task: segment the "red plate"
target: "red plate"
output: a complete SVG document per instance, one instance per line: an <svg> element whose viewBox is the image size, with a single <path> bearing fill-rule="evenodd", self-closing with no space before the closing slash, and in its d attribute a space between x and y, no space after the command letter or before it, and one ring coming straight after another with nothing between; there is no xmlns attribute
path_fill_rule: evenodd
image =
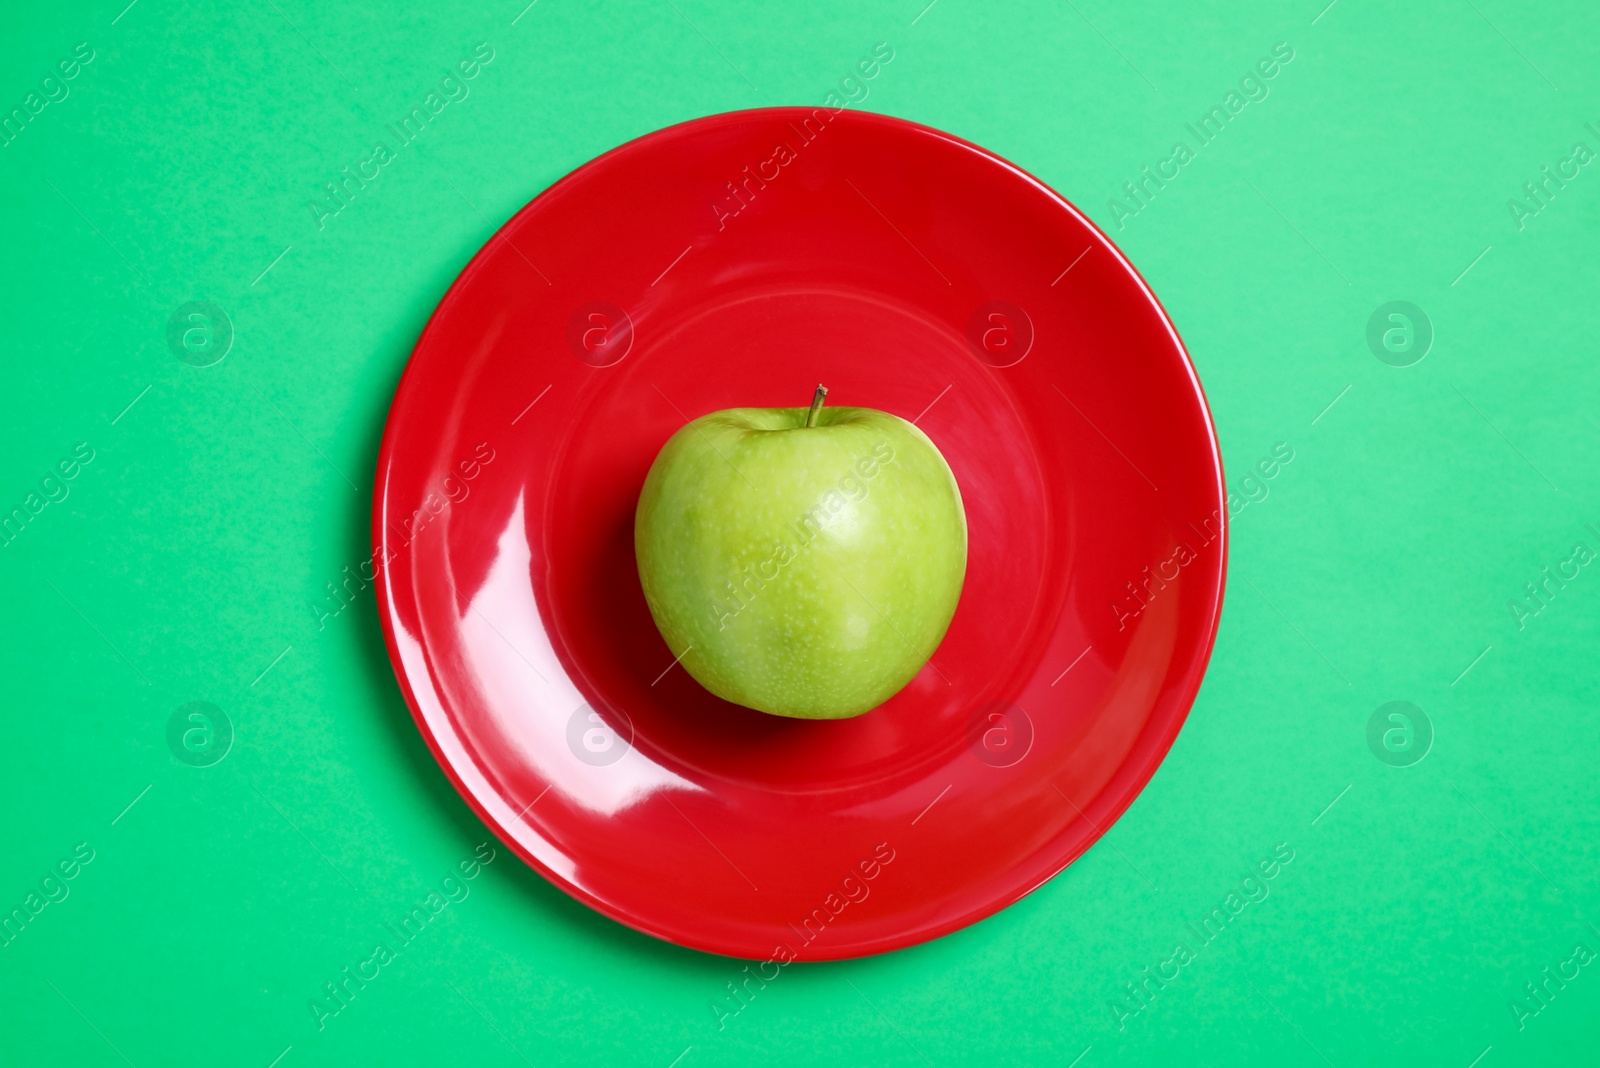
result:
<svg viewBox="0 0 1600 1068"><path fill-rule="evenodd" d="M1032 891L1080 855L1129 805L1167 752L1199 687L1218 623L1226 565L1220 455L1203 395L1179 338L1149 289L1112 243L1060 196L1012 165L953 136L882 115L768 108L709 117L646 135L581 167L523 208L471 261L432 316L397 391L381 449L374 519L380 611L391 658L418 725L456 788L503 841L560 888L619 922L678 944L743 958L833 960L905 947L973 923ZM838 405L876 407L917 421L947 457L961 488L971 530L967 582L950 630L930 663L899 696L859 719L818 723L769 717L713 698L682 670L652 624L637 577L631 532L637 495L658 447L690 418L731 406L803 406L820 380Z"/></svg>

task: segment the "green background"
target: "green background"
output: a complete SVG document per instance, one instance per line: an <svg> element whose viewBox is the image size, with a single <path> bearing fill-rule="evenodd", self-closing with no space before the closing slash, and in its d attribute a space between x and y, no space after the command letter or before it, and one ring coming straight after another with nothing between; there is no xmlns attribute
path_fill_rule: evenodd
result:
<svg viewBox="0 0 1600 1068"><path fill-rule="evenodd" d="M1507 0L1171 5L1145 2L738 5L701 0L341 6L274 0L227 5L117 0L8 9L0 39L0 113L18 106L83 41L95 57L0 153L5 331L0 512L23 506L50 468L87 442L95 457L0 553L8 755L0 781L0 913L19 906L80 842L95 856L0 954L0 1057L10 1064L498 1064L1023 1063L1502 1065L1593 1062L1600 1023L1600 967L1516 1011L1524 986L1600 940L1600 797L1594 748L1600 577L1588 566L1520 617L1508 605L1597 536L1595 272L1600 176L1588 165L1520 227L1507 202L1583 142L1600 150L1600 7L1572 2L1529 11ZM879 41L896 51L859 106L945 128L1014 160L1086 209L1143 271L1185 337L1211 401L1233 488L1281 442L1295 455L1234 518L1229 596L1208 678L1180 739L1140 799L1085 858L1015 907L940 941L857 963L793 966L720 1030L713 1009L739 964L651 941L576 905L502 850L460 900L320 1032L307 1004L488 837L434 765L410 721L385 658L370 595L318 624L327 584L366 555L372 473L388 399L426 317L473 251L535 193L596 154L652 129L719 110L821 101ZM495 55L459 100L322 229L307 204L481 42ZM1280 41L1295 55L1223 132L1120 229L1110 197L1160 159ZM1121 1020L1110 1006L1282 842L1295 858L1144 1010ZM237 333L225 360L204 368L180 361L166 339L169 315L195 298L220 305ZM187 701L214 702L236 731L220 764L188 767L167 746L167 720ZM1437 336L1424 360L1397 368L1368 348L1367 320L1393 299L1420 306ZM1367 742L1373 711L1398 699L1418 705L1435 735L1422 762L1392 767Z"/></svg>

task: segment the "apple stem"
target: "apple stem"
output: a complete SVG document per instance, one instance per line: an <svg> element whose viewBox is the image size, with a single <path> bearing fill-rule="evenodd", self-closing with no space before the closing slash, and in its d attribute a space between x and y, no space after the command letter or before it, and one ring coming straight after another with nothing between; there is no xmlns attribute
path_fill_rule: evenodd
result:
<svg viewBox="0 0 1600 1068"><path fill-rule="evenodd" d="M809 428L815 426L828 392L826 385L819 384L816 388L813 400L804 425Z"/></svg>

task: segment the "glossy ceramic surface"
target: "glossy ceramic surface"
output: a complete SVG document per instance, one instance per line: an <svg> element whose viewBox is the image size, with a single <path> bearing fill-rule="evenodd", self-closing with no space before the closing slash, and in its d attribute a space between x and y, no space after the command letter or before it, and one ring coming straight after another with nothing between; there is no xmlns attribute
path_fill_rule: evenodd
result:
<svg viewBox="0 0 1600 1068"><path fill-rule="evenodd" d="M993 913L1060 872L1122 814L1165 756L1199 687L1219 619L1226 559L1221 461L1204 399L1180 340L1149 289L1108 239L1058 195L1005 161L947 134L877 115L773 108L708 117L657 132L597 158L536 198L486 244L449 291L422 336L394 399L380 457L375 505L379 610L397 675L420 728L454 785L498 836L560 888L618 921L674 943L738 957L819 960L872 954L936 937ZM889 703L853 721L813 722L773 718L717 700L688 678L653 627L633 564L632 519L639 488L660 445L690 418L725 407L803 405L821 380L835 403L879 408L917 421L945 454L961 486L971 531L967 582L950 630L929 665Z"/></svg>

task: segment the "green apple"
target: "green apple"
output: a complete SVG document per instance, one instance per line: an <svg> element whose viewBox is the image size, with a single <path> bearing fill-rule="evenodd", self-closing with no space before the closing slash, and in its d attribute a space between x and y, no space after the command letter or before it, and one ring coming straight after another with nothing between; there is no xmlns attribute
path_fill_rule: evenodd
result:
<svg viewBox="0 0 1600 1068"><path fill-rule="evenodd" d="M967 530L960 492L949 466L926 434L898 416L867 408L822 407L826 390L819 386L811 408L738 408L703 415L678 431L664 444L645 480L635 516L635 549L642 586L655 624L685 669L709 691L730 701L771 714L805 719L838 719L859 715L883 703L914 677L941 642L956 608L966 571Z"/></svg>

